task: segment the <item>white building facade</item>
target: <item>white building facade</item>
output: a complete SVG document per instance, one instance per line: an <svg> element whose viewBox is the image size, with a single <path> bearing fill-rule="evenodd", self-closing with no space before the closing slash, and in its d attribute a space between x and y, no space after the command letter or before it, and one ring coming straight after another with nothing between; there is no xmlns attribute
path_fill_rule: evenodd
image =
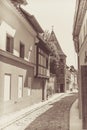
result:
<svg viewBox="0 0 87 130"><path fill-rule="evenodd" d="M11 0L5 1L7 0L1 0L0 3L0 115L2 115L6 113L15 111L23 108L28 106L46 99L47 83L50 75L49 62L50 64L49 57L49 53L50 53L49 49L45 46L45 42L40 39L37 35L41 33L43 33L43 31L39 24L33 15L31 15L21 8L20 4L22 4L27 2L22 0L18 1Z"/></svg>

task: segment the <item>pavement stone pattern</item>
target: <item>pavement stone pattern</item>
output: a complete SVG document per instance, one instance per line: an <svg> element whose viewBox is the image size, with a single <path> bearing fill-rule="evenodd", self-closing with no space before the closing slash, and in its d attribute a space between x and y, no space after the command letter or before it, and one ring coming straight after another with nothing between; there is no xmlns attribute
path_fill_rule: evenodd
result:
<svg viewBox="0 0 87 130"><path fill-rule="evenodd" d="M69 120L70 110L72 103L76 100L77 96L77 94L72 94L63 98L59 101L57 101L53 103L51 103L49 104L50 108L45 112L39 116L30 124L29 125L25 130L69 130Z"/></svg>
<svg viewBox="0 0 87 130"><path fill-rule="evenodd" d="M38 109L32 112L21 119L13 123L7 127L2 129L3 130L70 130L68 129L62 129L63 125L65 128L64 124L69 122L65 119L67 118L68 120L68 116L70 116L66 114L67 109L69 110L71 105L77 97L77 94L74 94L71 93L67 94L63 94L63 96L61 96L52 100L51 100L45 105L44 105ZM66 98L66 102L65 100ZM63 106L63 110L62 108ZM66 111L65 110L66 108ZM66 123L63 123L64 122Z"/></svg>
<svg viewBox="0 0 87 130"><path fill-rule="evenodd" d="M49 109L50 109L50 106L46 105L44 106L30 114L23 118L17 121L11 125L7 127L2 129L3 130L24 130L25 128L25 126L27 126L39 116L43 113Z"/></svg>
<svg viewBox="0 0 87 130"><path fill-rule="evenodd" d="M37 104L34 106L30 107L32 109L28 109L29 110L31 110L29 112L27 111L27 114L24 115L26 116L24 116L20 119L17 118L17 120L3 128L0 129L1 130L23 130L34 120L40 115L46 111L46 110L50 109L51 106L49 106L49 103L51 103L55 102L59 100L61 100L61 98L67 96L67 93L63 94L65 93L60 93L62 94L56 94L53 96L51 96L53 97L48 100L44 102L39 103L41 104ZM12 116L12 114L10 115L6 118L3 119L5 120L6 119L7 120L9 116L13 117L19 115L18 112L15 112L15 115L14 112ZM36 108L34 111L31 111L34 107L35 108L36 105ZM25 114L26 112L26 109L24 110L20 110L23 111L25 111ZM22 114L24 113L22 112L22 113L20 112ZM38 106L39 105L39 109Z"/></svg>
<svg viewBox="0 0 87 130"><path fill-rule="evenodd" d="M70 110L70 117L73 117L71 118L70 119L70 130L82 130L82 119L79 118L79 111L78 102L78 98L73 104Z"/></svg>

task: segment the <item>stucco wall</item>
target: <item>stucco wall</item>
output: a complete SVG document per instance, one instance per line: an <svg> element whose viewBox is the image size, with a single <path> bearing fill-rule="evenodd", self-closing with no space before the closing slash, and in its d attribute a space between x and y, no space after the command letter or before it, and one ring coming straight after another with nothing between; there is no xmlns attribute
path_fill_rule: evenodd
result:
<svg viewBox="0 0 87 130"><path fill-rule="evenodd" d="M22 64L18 63L14 61L9 60L11 59L1 58L0 56L1 61L0 62L0 114L9 112L24 108L25 107L41 101L42 99L42 93L41 80L37 80L34 78L34 74L33 74L34 72L33 67L26 66ZM6 73L9 74L11 74L11 100L4 102L4 76ZM18 77L19 75L23 75L23 96L22 98L18 98ZM32 78L31 79L31 83L30 94L28 97L28 87L29 89L28 82L28 77Z"/></svg>
<svg viewBox="0 0 87 130"><path fill-rule="evenodd" d="M79 59L79 67L78 78L78 82L79 96L79 105L80 113L79 114L81 119L82 117L82 92L81 79L81 66L83 65L87 65L87 62L85 62L85 53L87 50L87 35L86 37L87 33L87 25L86 27L87 22L86 24L87 18L87 10L86 13L84 17L80 32L79 37L79 51L78 55Z"/></svg>
<svg viewBox="0 0 87 130"><path fill-rule="evenodd" d="M83 21L81 27L79 35L79 47L80 49L84 41L85 37L87 33L87 24L86 26L87 22L86 24L87 18L87 11L86 11Z"/></svg>
<svg viewBox="0 0 87 130"><path fill-rule="evenodd" d="M7 58L4 56L0 55L0 115L3 115L1 114L6 113L18 110L30 105L34 104L41 101L42 99L42 91L43 83L42 85L43 80L38 78L35 78L34 75L35 69L35 65L31 66L27 65L29 63L25 64L11 59L9 57ZM4 1L0 1L0 48L1 50L6 51L6 34L8 34L14 38L14 50L12 55L15 55L16 57L20 57L19 56L20 40L25 46L25 58L24 59L30 62L35 63L35 47L36 33L34 29L32 27L15 8L9 1L3 0ZM4 75L6 74L11 74L11 100L5 102L4 99ZM23 76L23 98L22 96L19 100L18 95L18 76L21 75ZM31 81L30 95L28 97L28 77L31 78L32 83ZM47 82L45 79L44 81L44 95L46 99L46 97ZM31 51L30 58L29 55L29 51ZM8 52L7 52L8 54L10 53Z"/></svg>
<svg viewBox="0 0 87 130"><path fill-rule="evenodd" d="M30 58L30 62L33 62L34 64L34 55L35 55L34 51L34 47L36 36L36 32L34 30L18 11L12 6L14 5L12 5L8 7L8 3L5 1L6 2L2 1L4 2L0 2L0 24L1 22L0 27L0 49L6 50L6 34L7 34L11 35L14 39L14 55L19 56L19 49L20 41L23 42L24 46L25 44L25 59L27 60L28 58L29 50L32 49Z"/></svg>
<svg viewBox="0 0 87 130"><path fill-rule="evenodd" d="M42 100L42 89L40 84L39 81L35 82L34 75L34 68L19 62L17 62L8 58L6 58L2 56L0 56L0 114L6 113L20 109L40 101ZM12 55L19 57L20 41L25 45L25 55L24 59L30 62L35 63L35 47L36 33L34 29L32 27L24 18L15 8L13 5L14 4L9 3L9 1L4 1L4 0L0 2L0 49L6 51L6 35L8 34L14 38L14 50ZM11 74L11 100L4 102L4 75L7 74ZM23 96L22 98L18 98L18 76L21 75L23 76ZM32 83L31 84L30 94L28 97L28 77L31 78ZM29 55L29 51L31 51L30 58ZM33 84L36 83L35 85Z"/></svg>

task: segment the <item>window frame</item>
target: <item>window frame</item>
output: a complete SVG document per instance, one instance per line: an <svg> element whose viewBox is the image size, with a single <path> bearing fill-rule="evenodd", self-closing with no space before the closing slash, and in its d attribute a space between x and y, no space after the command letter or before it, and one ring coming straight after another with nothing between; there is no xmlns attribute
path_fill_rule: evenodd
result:
<svg viewBox="0 0 87 130"><path fill-rule="evenodd" d="M47 54L41 47L37 46L37 75L42 76L43 76L47 77L47 71L49 67L49 61L48 63L49 59L49 55L47 55ZM43 65L42 63L43 61ZM42 59L42 60L41 61L41 59Z"/></svg>
<svg viewBox="0 0 87 130"><path fill-rule="evenodd" d="M24 60L25 54L25 46L23 42L20 42L20 52L19 50L20 54L19 56L21 57L19 58L23 58ZM22 49L23 49L23 50L22 51Z"/></svg>
<svg viewBox="0 0 87 130"><path fill-rule="evenodd" d="M9 34L6 34L6 51L10 53L13 53L13 49L14 49L14 42L13 41L14 38L10 35ZM8 37L10 39L8 43ZM8 44L10 44L8 45ZM9 46L9 47L8 47ZM9 49L8 49L9 48Z"/></svg>

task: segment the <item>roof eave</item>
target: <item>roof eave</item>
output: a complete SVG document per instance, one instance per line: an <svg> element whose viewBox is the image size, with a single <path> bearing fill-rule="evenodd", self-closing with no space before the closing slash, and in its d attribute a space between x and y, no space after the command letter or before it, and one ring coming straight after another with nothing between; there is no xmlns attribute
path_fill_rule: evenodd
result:
<svg viewBox="0 0 87 130"><path fill-rule="evenodd" d="M85 13L87 8L87 4L86 0L82 1L79 1L78 8L77 12L75 13L75 17L73 31L73 37L80 35L79 34L82 23L82 22L84 18Z"/></svg>
<svg viewBox="0 0 87 130"><path fill-rule="evenodd" d="M30 14L25 10L21 7L20 8L21 10L26 17L29 22L30 23L31 23L34 29L39 33L43 33L44 32L40 25L34 16Z"/></svg>
<svg viewBox="0 0 87 130"><path fill-rule="evenodd" d="M42 38L43 37L38 34L37 37L41 42L46 49L47 49L49 54L52 53L51 49L47 46L47 42Z"/></svg>
<svg viewBox="0 0 87 130"><path fill-rule="evenodd" d="M27 5L28 4L26 0L11 0L14 4Z"/></svg>

